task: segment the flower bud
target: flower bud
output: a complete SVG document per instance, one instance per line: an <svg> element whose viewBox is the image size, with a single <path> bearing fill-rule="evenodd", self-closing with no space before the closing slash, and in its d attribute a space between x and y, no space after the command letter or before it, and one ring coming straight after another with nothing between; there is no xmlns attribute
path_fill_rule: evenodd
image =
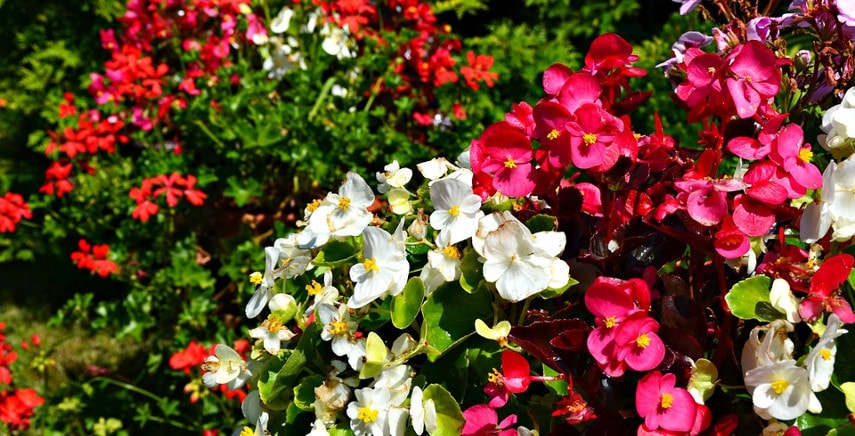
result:
<svg viewBox="0 0 855 436"><path fill-rule="evenodd" d="M420 241L425 239L426 236L428 219L426 215L424 214L424 210L420 208L417 215L415 220L413 221L407 229L408 234L415 239Z"/></svg>
<svg viewBox="0 0 855 436"><path fill-rule="evenodd" d="M277 314L281 320L283 324L288 322L293 318L297 311L297 303L293 296L283 293L279 293L272 297L269 303L269 307L272 312Z"/></svg>

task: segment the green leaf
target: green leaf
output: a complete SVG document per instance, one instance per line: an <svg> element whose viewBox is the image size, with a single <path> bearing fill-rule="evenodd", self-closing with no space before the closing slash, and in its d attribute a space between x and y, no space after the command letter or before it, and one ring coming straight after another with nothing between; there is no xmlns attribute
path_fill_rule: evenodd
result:
<svg viewBox="0 0 855 436"><path fill-rule="evenodd" d="M425 287L423 281L418 277L412 277L407 283L402 292L393 298L391 302L391 317L393 325L399 329L405 329L413 322L418 314L424 298Z"/></svg>
<svg viewBox="0 0 855 436"><path fill-rule="evenodd" d="M558 380L543 382L552 392L565 397L568 393L568 383L566 379L563 378ZM561 375L561 374L550 367L544 364L542 364L543 375L548 377Z"/></svg>
<svg viewBox="0 0 855 436"><path fill-rule="evenodd" d="M448 283L433 292L421 307L424 320L422 328L422 341L427 343L429 360L434 361L445 351L475 332L474 319L492 319L493 315L492 304L492 296L488 290L479 287L472 295L464 292L457 283Z"/></svg>
<svg viewBox="0 0 855 436"><path fill-rule="evenodd" d="M268 407L274 410L283 410L288 407L293 393L293 387L298 375L304 370L308 360L309 353L315 353L316 341L319 336L316 324L309 324L303 332L295 349L286 351L281 355L269 359L262 371L258 382L261 399Z"/></svg>
<svg viewBox="0 0 855 436"><path fill-rule="evenodd" d="M290 355L286 352L284 355L271 358L266 361L264 366L260 372L258 382L258 388L261 400L264 402L266 406L273 410L285 410L289 404L288 397L288 390L280 384L277 384L278 378L278 374L285 362L285 356Z"/></svg>
<svg viewBox="0 0 855 436"><path fill-rule="evenodd" d="M711 397L714 392L718 373L717 367L710 361L702 358L697 360L691 372L691 377L687 389L691 392L698 392L705 402Z"/></svg>
<svg viewBox="0 0 855 436"><path fill-rule="evenodd" d="M548 288L536 295L540 298L545 299L550 299L555 298L561 295L571 288L579 283L575 278L570 277L565 285L560 288Z"/></svg>
<svg viewBox="0 0 855 436"><path fill-rule="evenodd" d="M335 267L343 265L349 260L355 257L358 253L358 248L348 242L340 241L331 241L322 247L319 253L312 263L317 266L322 266Z"/></svg>
<svg viewBox="0 0 855 436"><path fill-rule="evenodd" d="M855 412L855 382L846 382L840 385L840 390L844 393L845 397L845 402L846 406L850 412Z"/></svg>
<svg viewBox="0 0 855 436"><path fill-rule="evenodd" d="M444 388L437 384L431 384L424 389L423 398L423 402L431 401L435 404L437 429L430 436L456 436L460 434L464 424L465 420L457 400Z"/></svg>
<svg viewBox="0 0 855 436"><path fill-rule="evenodd" d="M483 264L478 260L480 255L471 248L467 247L462 258L460 267L461 271L460 286L467 292L472 293L477 288L479 283L483 278L482 270Z"/></svg>
<svg viewBox="0 0 855 436"><path fill-rule="evenodd" d="M762 302L771 306L770 294L771 282L771 278L760 275L741 281L733 286L726 296L725 299L733 315L741 319L755 319L768 322L775 318L768 318L768 312L762 308ZM760 304L761 313L756 312Z"/></svg>
<svg viewBox="0 0 855 436"><path fill-rule="evenodd" d="M556 227L556 218L553 216L544 214L540 214L534 216L528 220L525 224L532 233L536 233L542 231L553 231Z"/></svg>
<svg viewBox="0 0 855 436"><path fill-rule="evenodd" d="M299 385L294 388L294 404L302 410L305 411L314 411L314 406L315 396L314 389L317 387L322 385L325 379L322 375L311 375L302 379Z"/></svg>
<svg viewBox="0 0 855 436"><path fill-rule="evenodd" d="M362 379L372 378L381 372L387 355L388 351L381 337L376 333L372 331L368 335L366 342L366 350L365 361L360 371L359 378Z"/></svg>

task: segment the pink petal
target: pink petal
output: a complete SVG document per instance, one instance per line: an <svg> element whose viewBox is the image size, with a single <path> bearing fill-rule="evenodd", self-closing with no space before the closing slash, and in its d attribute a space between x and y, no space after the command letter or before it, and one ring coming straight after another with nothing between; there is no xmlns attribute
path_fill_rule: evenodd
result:
<svg viewBox="0 0 855 436"><path fill-rule="evenodd" d="M771 146L762 144L755 139L748 137L737 137L730 140L727 144L727 149L734 154L745 159L753 160L757 160L761 159L767 155L771 149Z"/></svg>
<svg viewBox="0 0 855 436"><path fill-rule="evenodd" d="M748 197L743 196L741 201L734 209L733 215L734 224L744 233L749 236L761 236L766 234L771 229L775 222L775 214L770 208L759 202Z"/></svg>
<svg viewBox="0 0 855 436"><path fill-rule="evenodd" d="M687 205L687 211L692 218L699 223L706 226L713 226L719 224L727 212L727 200L726 193L714 190L711 185L704 189L696 190L690 193L686 201Z"/></svg>
<svg viewBox="0 0 855 436"><path fill-rule="evenodd" d="M543 78L543 87L546 94L551 95L557 95L569 78L573 75L573 71L565 65L558 63L556 63L545 70Z"/></svg>

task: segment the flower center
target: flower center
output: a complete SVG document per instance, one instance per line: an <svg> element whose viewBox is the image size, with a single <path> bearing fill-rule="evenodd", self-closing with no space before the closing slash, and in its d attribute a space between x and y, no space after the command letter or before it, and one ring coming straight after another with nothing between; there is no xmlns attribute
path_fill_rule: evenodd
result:
<svg viewBox="0 0 855 436"><path fill-rule="evenodd" d="M253 429L247 426L244 426L239 435L240 436L253 436L255 433Z"/></svg>
<svg viewBox="0 0 855 436"><path fill-rule="evenodd" d="M252 272L254 273L250 274L249 279L250 283L254 285L260 285L263 281L262 274L259 272Z"/></svg>
<svg viewBox="0 0 855 436"><path fill-rule="evenodd" d="M517 167L517 165L513 158L512 157L508 157L506 161L504 163L505 168L507 168L512 169Z"/></svg>
<svg viewBox="0 0 855 436"><path fill-rule="evenodd" d="M319 199L314 199L311 203L306 206L306 210L309 212L313 212L319 207L321 203Z"/></svg>
<svg viewBox="0 0 855 436"><path fill-rule="evenodd" d="M808 147L806 147L801 149L799 153L799 157L802 161L806 163L810 163L812 159L813 155L812 150Z"/></svg>
<svg viewBox="0 0 855 436"><path fill-rule="evenodd" d="M823 360L828 361L832 358L831 354L831 350L824 348L819 351L819 354Z"/></svg>
<svg viewBox="0 0 855 436"><path fill-rule="evenodd" d="M587 133L583 135L583 140L585 144L589 146L593 144L597 141L597 135L593 133Z"/></svg>
<svg viewBox="0 0 855 436"><path fill-rule="evenodd" d="M457 205L456 205L452 207L448 211L451 216L456 217L460 214L460 207Z"/></svg>
<svg viewBox="0 0 855 436"><path fill-rule="evenodd" d="M670 409L668 408L672 407L673 401L673 396L669 393L662 393L661 396L660 400L660 404L661 408L666 409Z"/></svg>
<svg viewBox="0 0 855 436"><path fill-rule="evenodd" d="M459 251L455 246L451 245L450 245L443 248L442 251L445 256L456 259L459 258Z"/></svg>
<svg viewBox="0 0 855 436"><path fill-rule="evenodd" d="M371 423L377 420L379 414L378 410L367 407L362 407L358 409L358 413L357 418L366 423Z"/></svg>
<svg viewBox="0 0 855 436"><path fill-rule="evenodd" d="M329 323L329 331L331 335L338 336L345 334L347 331L347 323L343 320L336 320Z"/></svg>
<svg viewBox="0 0 855 436"><path fill-rule="evenodd" d="M616 321L615 316L610 316L604 320L605 327L610 328L611 328L615 327L616 323Z"/></svg>
<svg viewBox="0 0 855 436"><path fill-rule="evenodd" d="M275 333L282 329L283 325L281 320L275 316L271 316L265 321L267 324L267 330L271 333Z"/></svg>
<svg viewBox="0 0 855 436"><path fill-rule="evenodd" d="M643 349L650 345L651 340L649 336L645 333L640 335L639 335L636 340L636 344L639 348Z"/></svg>
<svg viewBox="0 0 855 436"><path fill-rule="evenodd" d="M379 271L379 268L374 258L369 258L371 259L366 259L363 263L364 268L368 271L372 271L375 272Z"/></svg>
<svg viewBox="0 0 855 436"><path fill-rule="evenodd" d="M771 386L773 391L777 394L779 395L783 393L788 387L789 386L789 382L784 379L779 379L774 382L773 382Z"/></svg>
<svg viewBox="0 0 855 436"><path fill-rule="evenodd" d="M556 139L560 136L560 132L556 129L552 129L547 135L547 139L551 140L555 140Z"/></svg>
<svg viewBox="0 0 855 436"><path fill-rule="evenodd" d="M323 287L316 281L312 280L312 282L305 287L305 288L310 296L314 296L320 293L321 292Z"/></svg>
<svg viewBox="0 0 855 436"><path fill-rule="evenodd" d="M339 199L338 207L343 210L347 210L350 206L351 202L351 198L346 196L341 196Z"/></svg>
<svg viewBox="0 0 855 436"><path fill-rule="evenodd" d="M499 386L503 386L504 384L504 376L495 368L493 368L491 373L488 374L488 382L494 383Z"/></svg>

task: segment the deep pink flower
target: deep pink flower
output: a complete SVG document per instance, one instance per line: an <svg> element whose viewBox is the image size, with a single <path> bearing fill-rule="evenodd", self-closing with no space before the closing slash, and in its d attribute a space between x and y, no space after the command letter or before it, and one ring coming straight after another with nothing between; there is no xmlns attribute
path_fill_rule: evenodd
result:
<svg viewBox="0 0 855 436"><path fill-rule="evenodd" d="M484 392L491 397L490 406L495 407L501 407L506 404L510 393L522 393L527 390L531 382L530 365L526 359L522 355L510 350L504 350L501 357L502 365L502 371L501 373L494 369L492 373L487 377L489 381L485 387Z"/></svg>
<svg viewBox="0 0 855 436"><path fill-rule="evenodd" d="M734 200L733 220L738 229L749 236L761 236L766 235L775 223L775 215L773 210L765 204L746 195L737 195Z"/></svg>
<svg viewBox="0 0 855 436"><path fill-rule="evenodd" d="M680 432L688 432L693 429L697 414L697 405L689 392L685 389L675 387L676 376L670 373L650 372L643 377L637 384L636 397L636 408L639 414L644 420L644 426L651 430L661 429Z"/></svg>
<svg viewBox="0 0 855 436"><path fill-rule="evenodd" d="M575 113L576 120L567 123L566 128L570 135L570 155L574 166L581 169L588 169L601 165L606 159L606 147L611 146L617 132L623 129L623 124L621 120L613 116L595 104L588 103L582 105Z"/></svg>
<svg viewBox="0 0 855 436"><path fill-rule="evenodd" d="M505 115L505 121L513 127L518 129L524 132L526 136L530 137L533 135L535 127L535 120L533 114L533 107L528 103L523 101L517 104L512 104L512 110Z"/></svg>
<svg viewBox="0 0 855 436"><path fill-rule="evenodd" d="M616 341L616 335L622 322L636 313L646 313L649 308L650 300L650 293L646 283L639 279L633 279L626 281L602 276L597 278L587 290L585 296L585 304L587 308L595 317L596 328L590 333L587 339L587 348L600 367L607 375L615 377L621 376L626 368L626 362L618 355L620 350Z"/></svg>
<svg viewBox="0 0 855 436"><path fill-rule="evenodd" d="M822 185L822 175L817 167L811 163L813 154L809 145L803 145L804 136L802 128L796 124L788 124L781 129L772 145L772 151L768 157L783 168L789 176L791 181L808 189L819 189Z"/></svg>
<svg viewBox="0 0 855 436"><path fill-rule="evenodd" d="M713 242L716 252L723 257L727 259L736 259L746 254L750 248L750 241L747 235L737 228L734 223L732 216L726 216L719 231L717 231Z"/></svg>
<svg viewBox="0 0 855 436"><path fill-rule="evenodd" d="M533 108L533 117L536 123L532 136L540 142L543 148L545 148L550 167L565 168L570 164L571 135L564 126L576 119L560 104L548 101L541 101Z"/></svg>
<svg viewBox="0 0 855 436"><path fill-rule="evenodd" d="M567 109L568 112L574 113L582 106L586 104L594 104L601 107L600 97L602 90L600 83L590 74L586 72L576 72L566 80L558 96L558 102Z"/></svg>
<svg viewBox="0 0 855 436"><path fill-rule="evenodd" d="M542 82L544 90L547 95L553 96L559 94L567 80L574 74L570 68L562 64L557 63L552 65L544 71Z"/></svg>
<svg viewBox="0 0 855 436"><path fill-rule="evenodd" d="M761 105L767 104L768 100L778 93L781 82L781 74L775 54L760 41L749 41L744 44L735 48L725 61L728 67L726 82L727 88L735 106L737 116L744 119L754 116L758 111Z"/></svg>
<svg viewBox="0 0 855 436"><path fill-rule="evenodd" d="M635 371L647 371L656 367L661 363L665 353L665 345L656 333L659 329L659 322L643 313L637 313L624 320L617 329L615 334L616 354L616 359L624 362Z"/></svg>
<svg viewBox="0 0 855 436"><path fill-rule="evenodd" d="M831 257L825 260L810 280L809 295L801 301L799 311L803 319L814 320L820 317L824 311L837 314L842 323L855 323L855 313L846 299L840 296L840 287L848 277L855 263L855 258L849 254L843 253Z"/></svg>
<svg viewBox="0 0 855 436"><path fill-rule="evenodd" d="M517 421L517 416L512 414L499 422L495 409L487 405L481 404L477 404L463 411L465 423L461 433L462 436L515 436L518 432L513 428L508 428L515 425Z"/></svg>
<svg viewBox="0 0 855 436"><path fill-rule="evenodd" d="M470 149L473 172L487 174L492 176L492 186L502 194L512 197L523 197L531 193L536 185L536 177L532 163L534 154L530 142L523 133L506 122L502 121L493 124L486 129L479 141L472 141L472 148L479 148L475 152Z"/></svg>

